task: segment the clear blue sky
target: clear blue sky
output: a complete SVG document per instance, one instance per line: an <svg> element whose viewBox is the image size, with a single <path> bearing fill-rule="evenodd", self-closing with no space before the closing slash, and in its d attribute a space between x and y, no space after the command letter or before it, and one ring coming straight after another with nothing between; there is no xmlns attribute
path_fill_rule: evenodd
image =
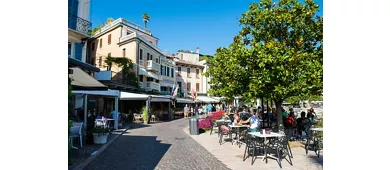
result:
<svg viewBox="0 0 390 170"><path fill-rule="evenodd" d="M140 25L143 26L142 13L148 13L151 19L146 28L151 30L153 35L159 38L159 42L158 46L161 50L166 51L170 54L176 53L179 49L188 50L195 50L199 46L201 54L214 55L217 47L227 47L232 41L234 36L238 34L240 28L238 20L243 12L247 11L249 4L260 1L256 0L166 0L133 0L91 0L91 22L94 27L105 22L107 18L111 17L115 19L121 17ZM314 0L320 7L319 15L323 15L323 0Z"/></svg>

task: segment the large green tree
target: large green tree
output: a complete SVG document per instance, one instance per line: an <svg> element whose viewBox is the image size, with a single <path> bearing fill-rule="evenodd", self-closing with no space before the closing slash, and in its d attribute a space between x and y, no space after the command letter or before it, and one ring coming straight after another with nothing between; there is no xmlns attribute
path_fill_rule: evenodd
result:
<svg viewBox="0 0 390 170"><path fill-rule="evenodd" d="M211 82L212 93L224 93L228 95L236 95L240 93L247 97L257 98L264 97L270 99L275 102L278 125L279 130L283 130L283 125L281 113L281 105L284 99L294 96L317 95L322 93L323 81L323 18L314 14L318 11L319 6L311 0L307 0L303 3L293 0L281 0L277 2L273 2L270 0L265 0L250 5L248 10L244 13L239 21L243 27L239 34L234 38L234 42L227 48L219 48L215 56L211 61L210 69L207 71L207 75L213 77Z"/></svg>

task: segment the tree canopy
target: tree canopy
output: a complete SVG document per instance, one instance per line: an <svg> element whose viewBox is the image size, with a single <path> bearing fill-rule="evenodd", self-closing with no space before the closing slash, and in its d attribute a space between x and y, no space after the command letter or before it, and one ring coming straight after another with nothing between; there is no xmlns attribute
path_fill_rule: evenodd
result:
<svg viewBox="0 0 390 170"><path fill-rule="evenodd" d="M238 35L234 37L233 42L228 48L218 48L215 57L210 60L210 68L205 75L213 77L210 82L211 86L210 93L230 97L237 95L243 95L250 98L259 98L263 97L271 99L275 102L278 119L279 128L283 128L282 118L280 113L282 101L293 96L317 95L322 93L323 83L323 18L315 14L319 7L316 3L311 0L307 0L303 3L296 0L281 0L277 2L272 2L272 0L264 0L257 3L252 3L247 11L243 13L239 22L243 26Z"/></svg>

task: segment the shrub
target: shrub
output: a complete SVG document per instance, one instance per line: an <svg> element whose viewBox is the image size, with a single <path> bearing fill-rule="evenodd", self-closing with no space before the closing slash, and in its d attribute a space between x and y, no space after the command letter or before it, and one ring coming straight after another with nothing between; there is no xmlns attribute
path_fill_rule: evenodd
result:
<svg viewBox="0 0 390 170"><path fill-rule="evenodd" d="M148 112L146 107L145 105L142 109L142 116L144 121L148 121Z"/></svg>
<svg viewBox="0 0 390 170"><path fill-rule="evenodd" d="M218 111L211 115L206 117L207 121L208 120L214 121L222 118L225 111L223 110L219 111Z"/></svg>
<svg viewBox="0 0 390 170"><path fill-rule="evenodd" d="M198 123L198 128L201 129L208 130L206 129L211 129L212 128L211 123L209 120L205 119L203 120L199 120Z"/></svg>

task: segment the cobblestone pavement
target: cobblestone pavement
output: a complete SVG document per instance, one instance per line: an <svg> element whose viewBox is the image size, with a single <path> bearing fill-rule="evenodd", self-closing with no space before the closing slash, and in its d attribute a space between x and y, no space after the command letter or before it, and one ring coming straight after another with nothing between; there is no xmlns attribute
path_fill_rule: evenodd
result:
<svg viewBox="0 0 390 170"><path fill-rule="evenodd" d="M129 129L126 133L121 136L110 146L84 169L125 169L129 170L140 169L144 170L153 169L170 170L181 169L199 169L203 170L210 169L216 170L223 169L228 169L227 166L222 163L218 160L204 148L182 130L188 126L188 119L180 119L175 121L158 123L145 127L139 127L139 125L135 125L134 129Z"/></svg>

